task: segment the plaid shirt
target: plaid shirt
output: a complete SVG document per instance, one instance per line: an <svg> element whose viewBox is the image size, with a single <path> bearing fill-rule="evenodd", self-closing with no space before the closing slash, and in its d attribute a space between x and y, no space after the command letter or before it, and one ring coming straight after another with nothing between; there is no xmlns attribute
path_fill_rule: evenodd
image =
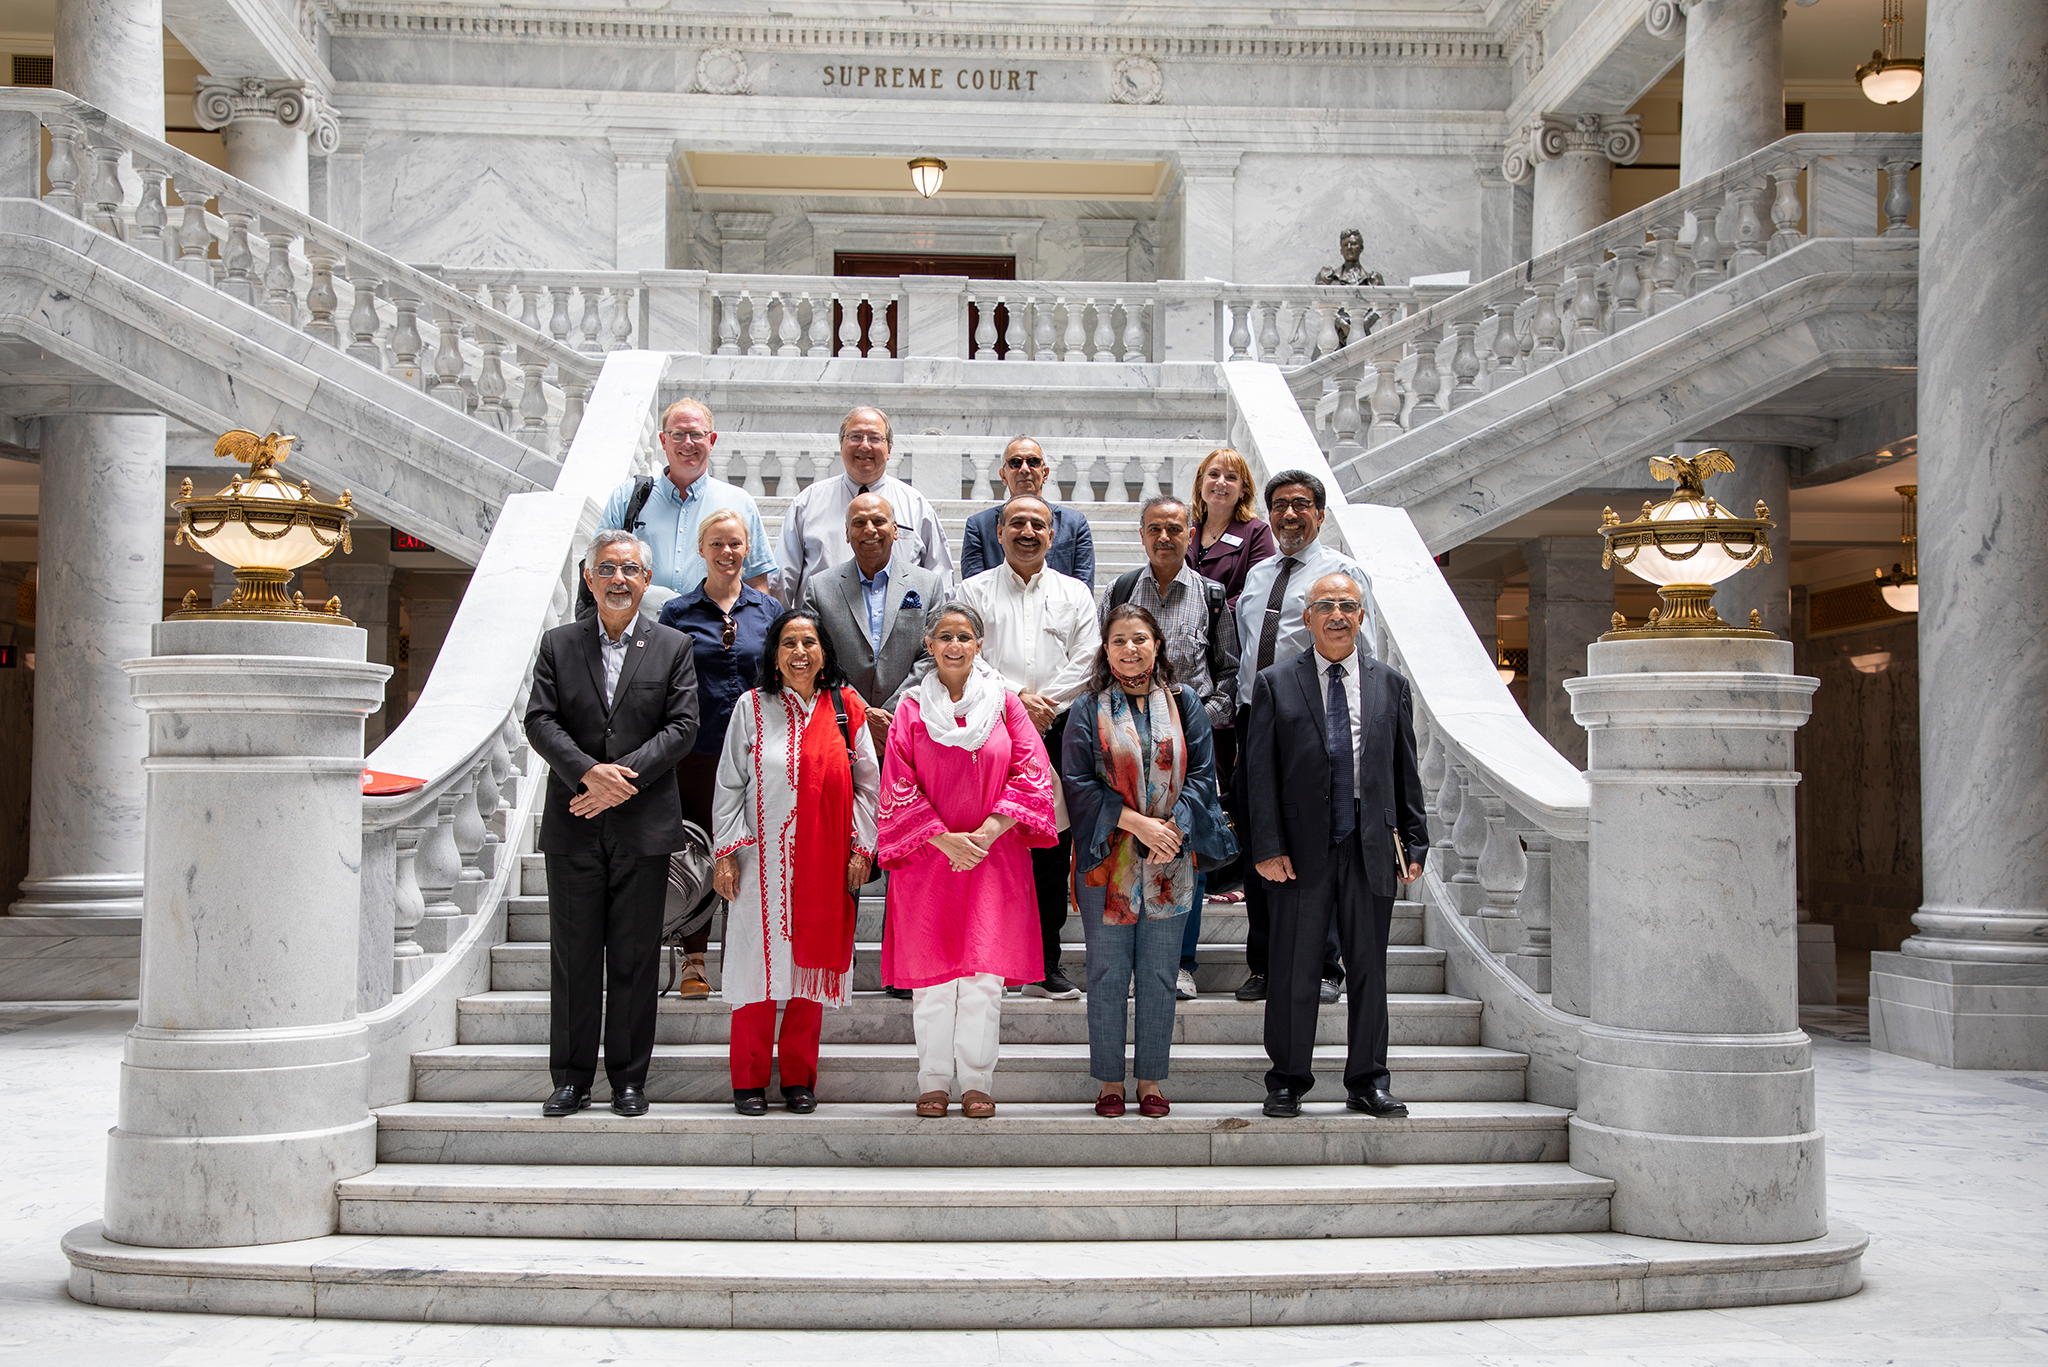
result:
<svg viewBox="0 0 2048 1367"><path fill-rule="evenodd" d="M1166 656L1179 682L1189 685L1201 699L1212 725L1232 725L1235 710L1234 677L1215 680L1208 669L1209 615L1203 577L1185 562L1163 597L1149 564L1141 569L1128 602L1148 609L1160 624ZM1227 662L1235 657L1235 627L1227 610L1219 617L1218 627L1225 635L1222 650Z"/></svg>

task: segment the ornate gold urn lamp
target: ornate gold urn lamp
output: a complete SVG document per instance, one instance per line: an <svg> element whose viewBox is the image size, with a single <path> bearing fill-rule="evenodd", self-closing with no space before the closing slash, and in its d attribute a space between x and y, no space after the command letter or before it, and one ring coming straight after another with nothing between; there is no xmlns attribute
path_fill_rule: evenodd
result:
<svg viewBox="0 0 2048 1367"><path fill-rule="evenodd" d="M1644 503L1641 515L1624 524L1611 508L1604 509L1600 531L1606 542L1603 567L1617 563L1657 587L1664 607L1652 611L1644 627L1628 628L1620 612L1613 616L1614 629L1600 640L1730 637L1777 639L1761 627L1760 613L1753 610L1746 629L1723 621L1711 603L1715 585L1753 563L1772 561L1767 534L1774 526L1765 503L1757 501L1754 518L1737 518L1703 491L1703 481L1714 473L1734 471L1734 462L1725 450L1711 448L1690 456L1653 456L1649 463L1655 479L1676 481L1677 489L1663 504Z"/></svg>
<svg viewBox="0 0 2048 1367"><path fill-rule="evenodd" d="M215 455L245 461L251 468L213 496L195 497L191 479L185 479L174 506L180 515L176 542L193 545L235 569L236 586L230 601L217 608L199 605L197 592L188 592L173 619L314 621L349 626L336 596L319 609L307 609L301 592L284 592L294 570L328 556L338 545L345 555L352 550L349 522L356 516L348 490L333 505L316 500L309 483L292 484L276 470L297 438L272 432L264 436L238 428L223 435L216 444Z"/></svg>

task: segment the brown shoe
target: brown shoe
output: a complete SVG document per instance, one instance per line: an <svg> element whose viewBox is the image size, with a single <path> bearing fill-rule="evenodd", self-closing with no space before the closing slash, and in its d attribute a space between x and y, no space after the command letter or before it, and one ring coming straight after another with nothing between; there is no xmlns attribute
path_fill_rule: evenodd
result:
<svg viewBox="0 0 2048 1367"><path fill-rule="evenodd" d="M940 1118L948 1115L949 1101L949 1094L944 1091L935 1090L922 1094L917 1098L915 1112L921 1118Z"/></svg>
<svg viewBox="0 0 2048 1367"><path fill-rule="evenodd" d="M678 980L677 993L680 999L702 999L709 996L711 990L705 970L705 956L702 952L684 955L685 962Z"/></svg>
<svg viewBox="0 0 2048 1367"><path fill-rule="evenodd" d="M971 1090L963 1093L962 1100L962 1113L967 1118L979 1119L990 1118L995 1114L995 1103L987 1093Z"/></svg>

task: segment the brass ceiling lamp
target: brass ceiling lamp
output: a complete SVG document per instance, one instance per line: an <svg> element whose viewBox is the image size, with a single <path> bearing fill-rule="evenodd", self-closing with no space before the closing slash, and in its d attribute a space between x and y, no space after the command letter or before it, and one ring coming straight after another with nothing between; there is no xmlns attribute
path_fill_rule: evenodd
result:
<svg viewBox="0 0 2048 1367"><path fill-rule="evenodd" d="M338 545L346 555L352 548L349 523L355 516L351 492L344 490L336 504L317 501L308 482L292 486L275 468L287 457L295 437L272 432L265 437L238 428L223 435L216 444L215 457L232 457L251 466L246 477L237 473L226 488L211 496L195 496L190 478L183 480L180 498L172 503L180 515L176 543L193 545L235 569L236 586L230 600L218 608L200 606L196 592L188 592L173 619L313 621L349 626L337 597L331 597L322 609L307 610L301 593L286 594L285 588L294 570L329 555Z"/></svg>
<svg viewBox="0 0 2048 1367"><path fill-rule="evenodd" d="M1716 584L1750 565L1772 561L1767 534L1774 526L1765 503L1757 501L1754 518L1737 518L1703 491L1703 480L1715 473L1734 471L1734 462L1725 450L1711 448L1690 456L1653 456L1648 463L1655 479L1674 481L1678 487L1667 501L1653 506L1646 500L1640 517L1623 524L1611 508L1604 509L1600 533L1606 539L1603 568L1618 562L1638 577L1657 586L1663 608L1653 609L1644 627L1629 629L1621 613L1613 614L1614 629L1600 640L1723 637L1777 639L1761 627L1760 613L1752 611L1747 629L1722 621L1712 603Z"/></svg>
<svg viewBox="0 0 2048 1367"><path fill-rule="evenodd" d="M946 162L936 157L925 156L911 160L908 164L913 185L920 197L930 199L939 193L947 166Z"/></svg>
<svg viewBox="0 0 2048 1367"><path fill-rule="evenodd" d="M1889 575L1877 570L1876 579L1885 602L1896 611L1902 613L1917 613L1919 607L1917 577L1917 485L1896 486L1895 490L1901 497L1901 527L1902 561L1894 565Z"/></svg>
<svg viewBox="0 0 2048 1367"><path fill-rule="evenodd" d="M1881 47L1873 52L1870 62L1856 68L1855 76L1867 98L1878 104L1895 104L1905 101L1920 91L1924 75L1922 59L1899 57L1900 38L1903 27L1903 0L1883 0L1881 28Z"/></svg>

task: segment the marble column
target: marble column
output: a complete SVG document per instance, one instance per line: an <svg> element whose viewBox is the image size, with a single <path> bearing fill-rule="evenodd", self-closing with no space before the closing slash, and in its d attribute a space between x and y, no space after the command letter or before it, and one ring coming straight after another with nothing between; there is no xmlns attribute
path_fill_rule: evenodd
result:
<svg viewBox="0 0 2048 1367"><path fill-rule="evenodd" d="M670 208L673 195L671 163L676 149L672 134L613 132L607 137L615 167L615 270L664 270L670 265Z"/></svg>
<svg viewBox="0 0 2048 1367"><path fill-rule="evenodd" d="M339 564L331 560L320 564L320 571L331 593L341 598L343 614L367 632L366 659L381 666L392 662L388 659L390 591L395 572L391 566L355 560ZM388 716L381 701L365 720L365 754L376 747L388 731Z"/></svg>
<svg viewBox="0 0 2048 1367"><path fill-rule="evenodd" d="M1691 0L1684 4L1685 44L1680 161L1680 185L1690 183L1784 137L1783 0Z"/></svg>
<svg viewBox="0 0 2048 1367"><path fill-rule="evenodd" d="M1633 163L1641 152L1640 119L1635 115L1544 112L1533 117L1503 155L1502 175L1513 183L1533 180L1531 255L1541 254L1602 225L1609 217L1611 167Z"/></svg>
<svg viewBox="0 0 2048 1367"><path fill-rule="evenodd" d="M2038 530L2048 511L2048 361L2040 343L2048 281L2038 270L1985 271L1983 262L2009 258L2017 243L2038 242L2048 219L2048 9L2034 0L1978 0L1935 5L1927 26L1919 356L1919 615L1923 900L1901 952L1873 955L1870 1008L1875 1047L1955 1067L2048 1070L2048 733L2039 706L2048 688L2048 642L2026 620L2048 574L2048 545Z"/></svg>
<svg viewBox="0 0 2048 1367"><path fill-rule="evenodd" d="M1474 171L1480 187L1478 245L1473 280L1486 280L1531 257L1532 187L1508 180L1500 157L1481 156L1474 159Z"/></svg>
<svg viewBox="0 0 2048 1367"><path fill-rule="evenodd" d="M306 213L311 211L309 154L324 157L337 150L340 140L339 122L321 98L302 81L269 80L258 77L225 78L203 75L197 82L193 113L200 127L221 132L228 173Z"/></svg>
<svg viewBox="0 0 2048 1367"><path fill-rule="evenodd" d="M1724 444L1736 466L1735 471L1711 477L1707 492L1736 517L1750 518L1758 501L1765 503L1775 527L1769 535L1772 562L1753 564L1717 586L1713 603L1723 619L1736 626L1747 626L1751 609L1760 610L1763 628L1787 640L1792 634L1789 606L1791 557L1790 510L1790 447L1760 443Z"/></svg>
<svg viewBox="0 0 2048 1367"><path fill-rule="evenodd" d="M1239 151L1181 151L1179 158L1183 180L1181 277L1190 280L1212 279L1235 280L1235 179L1241 156Z"/></svg>
<svg viewBox="0 0 2048 1367"><path fill-rule="evenodd" d="M165 98L162 0L56 0L54 34L54 85L156 138L164 135Z"/></svg>
<svg viewBox="0 0 2048 1367"><path fill-rule="evenodd" d="M145 728L129 702L121 661L148 653L149 629L163 618L165 419L159 415L91 415L59 413L43 417L38 563L37 656L29 873L10 915L47 917L136 916L142 907Z"/></svg>
<svg viewBox="0 0 2048 1367"><path fill-rule="evenodd" d="M157 624L148 656L126 662L136 708L148 717L149 878L144 895L144 965L136 1023L125 1042L117 1124L109 1137L104 1226L110 1240L151 1247L196 1248L284 1242L328 1235L338 1227L335 1181L370 1170L375 1161L375 1119L367 1113L368 1031L356 1015L360 907L362 718L380 696L387 668L365 663L363 630L320 623L174 621ZM245 707L248 696L288 705L268 710Z"/></svg>
<svg viewBox="0 0 2048 1367"><path fill-rule="evenodd" d="M1573 1166L1617 1182L1610 1213L1615 1232L1726 1244L1796 1242L1825 1234L1824 1139L1815 1117L1810 1043L1798 1025L1794 733L1806 721L1817 680L1794 675L1792 642L1730 638L1602 642L1589 649L1587 676L1568 681L1574 716L1590 732L1588 931L1591 1009L1579 1042L1577 1110L1570 1123Z"/></svg>
<svg viewBox="0 0 2048 1367"><path fill-rule="evenodd" d="M1451 579L1447 582L1466 614L1475 632L1490 658L1498 658L1498 603L1503 587L1502 580L1497 579Z"/></svg>
<svg viewBox="0 0 2048 1367"><path fill-rule="evenodd" d="M1586 734L1573 718L1564 682L1585 673L1587 648L1611 627L1614 599L1613 572L1601 566L1602 543L1598 537L1541 537L1522 542L1521 551L1530 573L1528 714L1532 725L1565 757L1583 769L1587 756Z"/></svg>

